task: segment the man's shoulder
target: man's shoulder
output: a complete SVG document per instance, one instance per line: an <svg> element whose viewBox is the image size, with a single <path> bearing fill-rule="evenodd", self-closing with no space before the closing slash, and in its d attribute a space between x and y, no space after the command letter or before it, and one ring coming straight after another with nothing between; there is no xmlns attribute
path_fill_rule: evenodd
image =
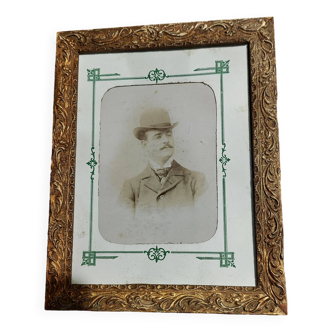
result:
<svg viewBox="0 0 332 332"><path fill-rule="evenodd" d="M150 176L150 168L148 165L142 172L135 176L127 180L129 183L133 185L140 182L140 181L146 177Z"/></svg>
<svg viewBox="0 0 332 332"><path fill-rule="evenodd" d="M197 179L204 179L205 177L204 173L202 172L191 170L181 165L177 162L174 159L174 165L177 170L183 173L184 178L185 177Z"/></svg>
<svg viewBox="0 0 332 332"><path fill-rule="evenodd" d="M208 185L207 184L206 178L204 173L203 172L195 171L188 169L177 163L176 162L177 171L177 175L182 175L184 179L184 183L190 184L191 187L193 191L193 194L197 197L203 194L206 190Z"/></svg>

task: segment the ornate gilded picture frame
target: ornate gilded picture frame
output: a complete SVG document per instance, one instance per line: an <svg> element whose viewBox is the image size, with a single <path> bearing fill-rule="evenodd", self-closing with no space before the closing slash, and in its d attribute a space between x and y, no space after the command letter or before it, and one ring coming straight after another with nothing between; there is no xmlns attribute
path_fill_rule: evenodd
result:
<svg viewBox="0 0 332 332"><path fill-rule="evenodd" d="M279 145L276 105L277 99L275 50L273 17L250 19L186 23L61 32L57 36L50 205L45 308L51 310L182 312L286 315L287 306L283 260L283 232L281 203Z"/></svg>

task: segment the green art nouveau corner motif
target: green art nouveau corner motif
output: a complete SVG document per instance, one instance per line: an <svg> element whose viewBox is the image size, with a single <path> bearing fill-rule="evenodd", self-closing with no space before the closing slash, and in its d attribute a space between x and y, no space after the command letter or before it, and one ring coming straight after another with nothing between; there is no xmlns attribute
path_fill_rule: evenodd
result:
<svg viewBox="0 0 332 332"><path fill-rule="evenodd" d="M234 263L234 252L229 252L225 254L224 252L219 252L221 253L212 253L214 254L218 254L218 256L216 257L210 257L212 256L204 257L196 257L197 259L202 260L219 260L220 264L220 267L232 267L236 268L235 264Z"/></svg>
<svg viewBox="0 0 332 332"><path fill-rule="evenodd" d="M132 77L121 77L119 73L105 74L101 74L99 68L96 68L87 70L87 80L92 83L92 116L91 159L86 163L90 168L90 178L91 182L90 187L90 209L89 250L83 252L82 261L81 265L96 266L96 259L115 259L119 257L119 254L145 254L149 260L157 262L165 259L167 255L182 254L188 255L192 254L197 255L195 259L211 261L219 261L220 267L236 267L234 261L235 261L234 252L228 252L227 231L226 189L226 164L231 160L225 155L226 147L224 132L224 107L223 84L223 75L229 73L229 64L230 60L226 61L218 60L212 67L202 68L196 68L192 73L182 74L166 75L165 70L157 68L149 71L148 76ZM179 251L168 251L163 248L151 248L145 251L92 251L93 221L93 207L94 191L93 193L95 169L98 163L95 158L94 144L95 134L95 98L96 82L100 81L137 80L147 80L157 83L169 78L180 78L206 75L218 75L220 82L220 99L221 139L222 149L219 161L221 163L223 176L222 181L223 205L223 218L224 250L221 252L201 252Z"/></svg>
<svg viewBox="0 0 332 332"><path fill-rule="evenodd" d="M81 266L86 265L91 266L95 266L96 264L96 260L99 259L114 259L118 257L119 256L115 256L97 255L102 253L103 252L89 251L84 251L83 254L83 260Z"/></svg>

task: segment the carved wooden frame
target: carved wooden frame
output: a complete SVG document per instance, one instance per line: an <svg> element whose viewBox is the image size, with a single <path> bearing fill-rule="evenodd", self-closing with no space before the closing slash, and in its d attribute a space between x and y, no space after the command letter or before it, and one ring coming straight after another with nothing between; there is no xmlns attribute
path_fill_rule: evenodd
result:
<svg viewBox="0 0 332 332"><path fill-rule="evenodd" d="M277 96L275 51L273 18L256 18L250 19L170 24L91 30L60 32L57 36L52 154L50 204L45 309L53 310L149 311L252 314L265 314L282 315L287 314L287 307L283 261L283 231L281 207L279 145L276 105ZM71 285L74 202L78 69L78 55L105 52L184 48L234 44L248 44L250 60L250 100L252 127L253 170L256 242L257 287L163 285Z"/></svg>

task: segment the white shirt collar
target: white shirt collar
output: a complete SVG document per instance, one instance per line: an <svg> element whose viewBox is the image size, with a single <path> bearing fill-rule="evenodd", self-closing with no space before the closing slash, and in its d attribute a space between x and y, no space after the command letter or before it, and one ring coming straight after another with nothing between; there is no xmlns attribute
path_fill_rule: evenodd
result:
<svg viewBox="0 0 332 332"><path fill-rule="evenodd" d="M150 161L149 162L151 167L155 170L163 168L171 167L172 165L172 163L174 159L173 157L170 157L163 167L160 166L156 163L150 159Z"/></svg>

